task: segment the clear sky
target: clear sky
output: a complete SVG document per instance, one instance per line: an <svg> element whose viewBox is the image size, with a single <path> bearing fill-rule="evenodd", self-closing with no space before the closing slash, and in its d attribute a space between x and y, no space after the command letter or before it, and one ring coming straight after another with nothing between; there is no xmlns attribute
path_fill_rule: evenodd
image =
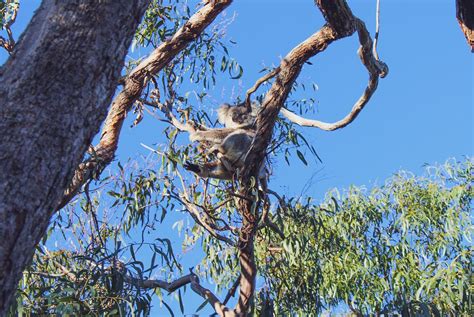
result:
<svg viewBox="0 0 474 317"><path fill-rule="evenodd" d="M283 194L300 195L307 182L311 185L303 194L321 199L327 190L334 187L345 188L351 184L364 185L379 184L399 169L406 169L420 174L424 163L441 163L451 157L461 158L474 153L473 76L473 56L455 18L454 0L381 0L381 25L378 55L389 65L390 73L386 78L380 80L378 89L372 99L354 123L339 131L326 132L308 128L302 129L323 160L323 165L311 159L309 166L304 166L296 157L289 169L283 159L276 159L270 187ZM244 75L239 82L224 77L210 93L217 107L220 102L227 102L238 94L242 95L261 76L259 72L263 66L276 65L293 47L320 28L324 22L321 15L311 0L237 0L226 12L228 18L236 13L235 20L228 28L228 36L238 43L229 51L244 67ZM325 121L336 121L346 114L361 94L367 82L368 76L357 55L358 41L354 36L334 43L325 51L311 60L312 65L306 65L300 77L301 82L314 82L320 87L316 93L309 91L298 93L299 97L315 97L318 101L317 111L311 117ZM117 157L122 160L149 154L139 143L152 144L157 142L162 125L146 117L142 124L133 129L125 123ZM364 20L372 36L375 29L375 0L348 1L355 15ZM15 26L16 34L23 29L39 1L23 0L18 22ZM0 57L2 63L7 56L2 50ZM202 301L195 298L197 305Z"/></svg>

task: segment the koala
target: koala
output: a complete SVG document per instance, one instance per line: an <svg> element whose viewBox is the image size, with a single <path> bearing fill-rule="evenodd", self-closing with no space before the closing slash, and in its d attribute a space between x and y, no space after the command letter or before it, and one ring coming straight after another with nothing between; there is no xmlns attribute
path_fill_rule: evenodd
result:
<svg viewBox="0 0 474 317"><path fill-rule="evenodd" d="M242 129L215 129L206 131L197 131L200 133L190 136L190 140L196 140L201 142L206 141L214 145L209 149L209 153L217 153L217 160L207 163L199 165L188 162L184 165L185 168L192 171L202 177L208 177L220 179L230 180L237 169L243 166L246 154L250 148L253 139L255 135L255 132Z"/></svg>
<svg viewBox="0 0 474 317"><path fill-rule="evenodd" d="M219 123L223 124L227 128L240 128L247 127L251 128L254 124L256 119L259 107L259 103L257 101L253 101L251 105L251 109L249 110L244 103L233 106L231 106L228 104L222 104L217 111Z"/></svg>
<svg viewBox="0 0 474 317"><path fill-rule="evenodd" d="M254 125L256 118L259 106L258 102L254 101L251 106L251 111L243 104L232 106L225 104L221 105L218 110L218 121L226 127L201 131L195 131L191 132L189 137L191 142L197 141L208 145L208 153L217 153L217 159L208 163L200 164L196 164L188 161L184 164L184 168L193 172L199 176L205 178L213 178L225 180L231 180L237 170L243 167L246 155L250 148L255 135ZM258 177L262 184L266 184L268 172L263 163Z"/></svg>
<svg viewBox="0 0 474 317"><path fill-rule="evenodd" d="M207 142L212 144L216 144L220 143L230 134L236 131L238 129L232 128L219 128L215 129L212 129L200 131L195 131L190 133L189 138L191 142L196 142L194 141L203 142Z"/></svg>

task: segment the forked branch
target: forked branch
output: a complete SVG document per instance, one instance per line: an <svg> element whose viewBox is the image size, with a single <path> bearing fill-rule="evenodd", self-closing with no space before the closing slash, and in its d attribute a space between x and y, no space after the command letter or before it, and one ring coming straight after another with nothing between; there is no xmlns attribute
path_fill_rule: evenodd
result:
<svg viewBox="0 0 474 317"><path fill-rule="evenodd" d="M230 309L218 299L214 293L201 285L198 276L191 272L191 273L175 280L171 282L167 282L159 280L155 280L151 279L147 280L138 279L124 273L124 282L139 288L150 289L159 288L172 292L186 285L191 284L191 289L196 293L208 301L212 306L217 314L222 317L232 317L237 316L234 311Z"/></svg>

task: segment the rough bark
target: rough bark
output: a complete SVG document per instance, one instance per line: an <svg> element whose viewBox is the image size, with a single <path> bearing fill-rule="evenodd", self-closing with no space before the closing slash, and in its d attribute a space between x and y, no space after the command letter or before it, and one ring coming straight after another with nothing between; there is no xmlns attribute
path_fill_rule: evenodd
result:
<svg viewBox="0 0 474 317"><path fill-rule="evenodd" d="M110 0L104 1L44 0L15 48L12 56L0 70L0 280L0 317L5 315L15 291L22 272L31 259L36 245L44 234L53 211L57 208L66 187L106 114L122 69L125 56L136 28L150 0Z"/></svg>
<svg viewBox="0 0 474 317"><path fill-rule="evenodd" d="M474 1L470 0L456 0L456 16L462 30L470 47L472 52L474 52Z"/></svg>
<svg viewBox="0 0 474 317"><path fill-rule="evenodd" d="M77 169L73 179L65 192L63 199L58 208L64 207L78 192L82 186L95 175L101 172L114 158L118 145L121 130L124 121L134 102L138 100L147 84L150 77L155 75L160 71L178 54L189 44L197 38L214 20L220 13L232 3L232 0L217 0L210 1L197 12L168 40L164 42L158 47L146 58L126 77L123 90L115 97L103 128L99 144L94 148L92 158L81 163Z"/></svg>

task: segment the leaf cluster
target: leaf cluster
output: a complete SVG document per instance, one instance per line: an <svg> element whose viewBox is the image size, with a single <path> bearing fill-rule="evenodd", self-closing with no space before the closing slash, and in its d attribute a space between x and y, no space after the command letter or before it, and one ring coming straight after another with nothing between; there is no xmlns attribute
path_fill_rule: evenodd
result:
<svg viewBox="0 0 474 317"><path fill-rule="evenodd" d="M348 191L341 193L336 190L329 192L323 204L314 204L310 198L304 202L290 199L285 213L276 216L287 237L283 240L269 230L261 236L262 243L257 244L259 251L260 273L265 280L265 286L277 314L315 314L324 308L335 307L343 302L355 315L428 311L439 314L456 316L468 313L470 297L472 293L472 237L474 230L470 216L472 211L474 194L474 163L469 159L461 163L450 161L440 167L429 167L427 176L417 177L405 172L400 172L387 181L385 185L368 190L362 187L351 187Z"/></svg>

